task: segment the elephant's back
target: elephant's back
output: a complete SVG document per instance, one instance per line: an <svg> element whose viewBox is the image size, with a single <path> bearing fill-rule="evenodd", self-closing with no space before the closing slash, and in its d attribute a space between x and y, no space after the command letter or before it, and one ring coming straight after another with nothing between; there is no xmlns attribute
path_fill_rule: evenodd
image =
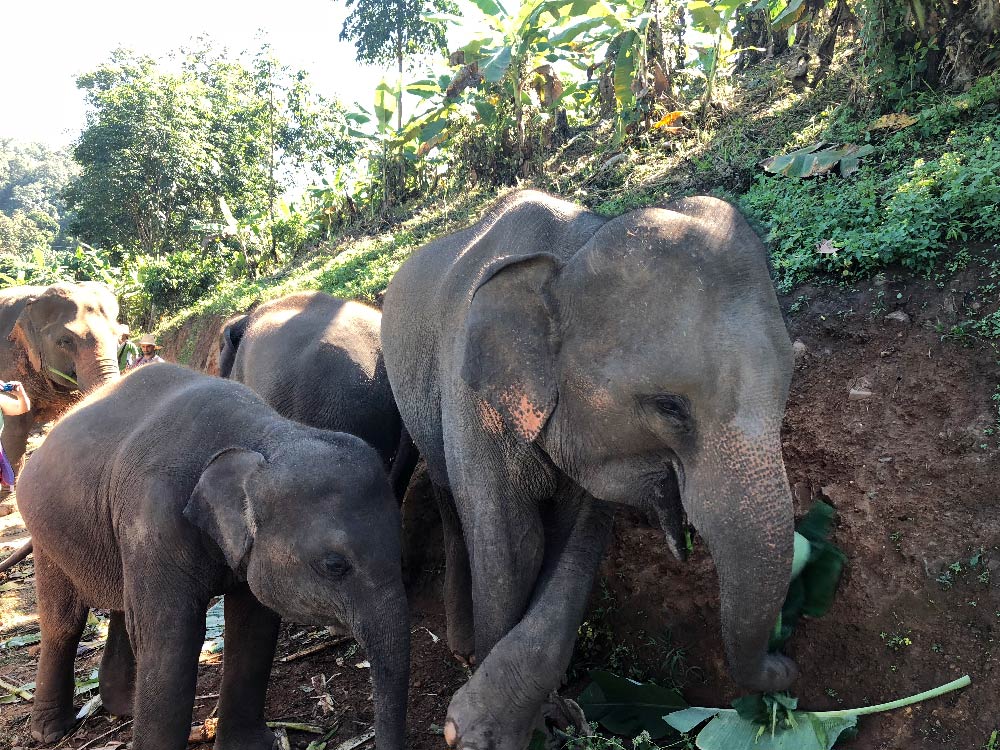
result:
<svg viewBox="0 0 1000 750"><path fill-rule="evenodd" d="M383 362L380 335L381 314L378 310L358 302L338 299L322 293L301 293L261 306L254 313L238 350L233 375L251 388L282 415L313 427L346 432L360 437L375 447L387 462L398 444L399 418Z"/></svg>

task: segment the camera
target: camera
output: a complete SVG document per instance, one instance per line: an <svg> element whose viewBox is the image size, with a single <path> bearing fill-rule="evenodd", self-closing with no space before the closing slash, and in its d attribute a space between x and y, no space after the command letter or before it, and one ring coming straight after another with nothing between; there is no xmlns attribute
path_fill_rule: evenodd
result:
<svg viewBox="0 0 1000 750"><path fill-rule="evenodd" d="M5 392L9 392L14 390L15 386L13 383L3 383L0 387L0 391Z"/></svg>

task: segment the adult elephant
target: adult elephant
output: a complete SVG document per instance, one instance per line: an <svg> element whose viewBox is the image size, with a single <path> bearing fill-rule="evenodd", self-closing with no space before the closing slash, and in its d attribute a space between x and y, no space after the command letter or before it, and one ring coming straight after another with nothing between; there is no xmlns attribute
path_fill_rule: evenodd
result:
<svg viewBox="0 0 1000 750"><path fill-rule="evenodd" d="M16 472L20 469L29 431L35 423L52 419L78 400L81 392L91 390L118 376L117 347L121 325L117 322L118 304L114 294L107 286L94 282L56 284L48 287L29 286L13 287L0 291L0 379L22 381L32 403L32 409L23 416L7 418L4 422L2 437L4 451Z"/></svg>
<svg viewBox="0 0 1000 750"><path fill-rule="evenodd" d="M792 370L791 349L766 264L765 248L736 209L722 201L702 196L608 220L540 192L518 192L502 200L476 225L425 246L403 264L384 296L382 336L387 368L401 413L439 491L447 533L446 608L452 649L475 653L481 666L451 700L444 732L449 744L476 750L525 748L544 699L559 686L611 527L613 503L638 506L658 517L674 555L682 556L687 518L707 541L720 578L722 631L731 674L743 687L764 692L785 689L797 674L793 661L767 652L768 636L786 595L793 549L793 516L779 433Z"/></svg>
<svg viewBox="0 0 1000 750"><path fill-rule="evenodd" d="M364 304L338 299L321 292L301 292L262 304L250 313L229 319L220 333L219 375L247 384L281 415L311 426L354 434L378 450L389 473L397 499L401 499L417 457L402 425L385 369L380 342L381 312Z"/></svg>

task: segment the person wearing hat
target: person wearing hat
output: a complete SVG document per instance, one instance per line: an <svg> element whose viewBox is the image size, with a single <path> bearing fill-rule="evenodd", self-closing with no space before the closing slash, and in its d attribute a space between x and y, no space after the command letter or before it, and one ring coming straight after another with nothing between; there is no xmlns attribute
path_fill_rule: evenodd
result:
<svg viewBox="0 0 1000 750"><path fill-rule="evenodd" d="M130 330L128 326L123 326L120 337L120 342L117 355L119 370L123 373L132 367L137 359L141 356L140 350L136 344L130 340Z"/></svg>
<svg viewBox="0 0 1000 750"><path fill-rule="evenodd" d="M134 369L142 365L165 361L155 353L157 349L161 348L156 342L154 338L151 334L146 334L139 340L139 345L142 350L142 356L135 360L130 369Z"/></svg>

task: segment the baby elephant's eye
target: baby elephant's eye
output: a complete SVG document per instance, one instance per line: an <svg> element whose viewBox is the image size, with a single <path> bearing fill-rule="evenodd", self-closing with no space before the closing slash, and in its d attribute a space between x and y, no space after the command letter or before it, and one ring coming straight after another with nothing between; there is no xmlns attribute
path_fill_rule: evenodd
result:
<svg viewBox="0 0 1000 750"><path fill-rule="evenodd" d="M351 569L351 565L345 557L336 553L331 553L324 558L322 564L323 570L329 575L335 578L341 578L347 574Z"/></svg>

